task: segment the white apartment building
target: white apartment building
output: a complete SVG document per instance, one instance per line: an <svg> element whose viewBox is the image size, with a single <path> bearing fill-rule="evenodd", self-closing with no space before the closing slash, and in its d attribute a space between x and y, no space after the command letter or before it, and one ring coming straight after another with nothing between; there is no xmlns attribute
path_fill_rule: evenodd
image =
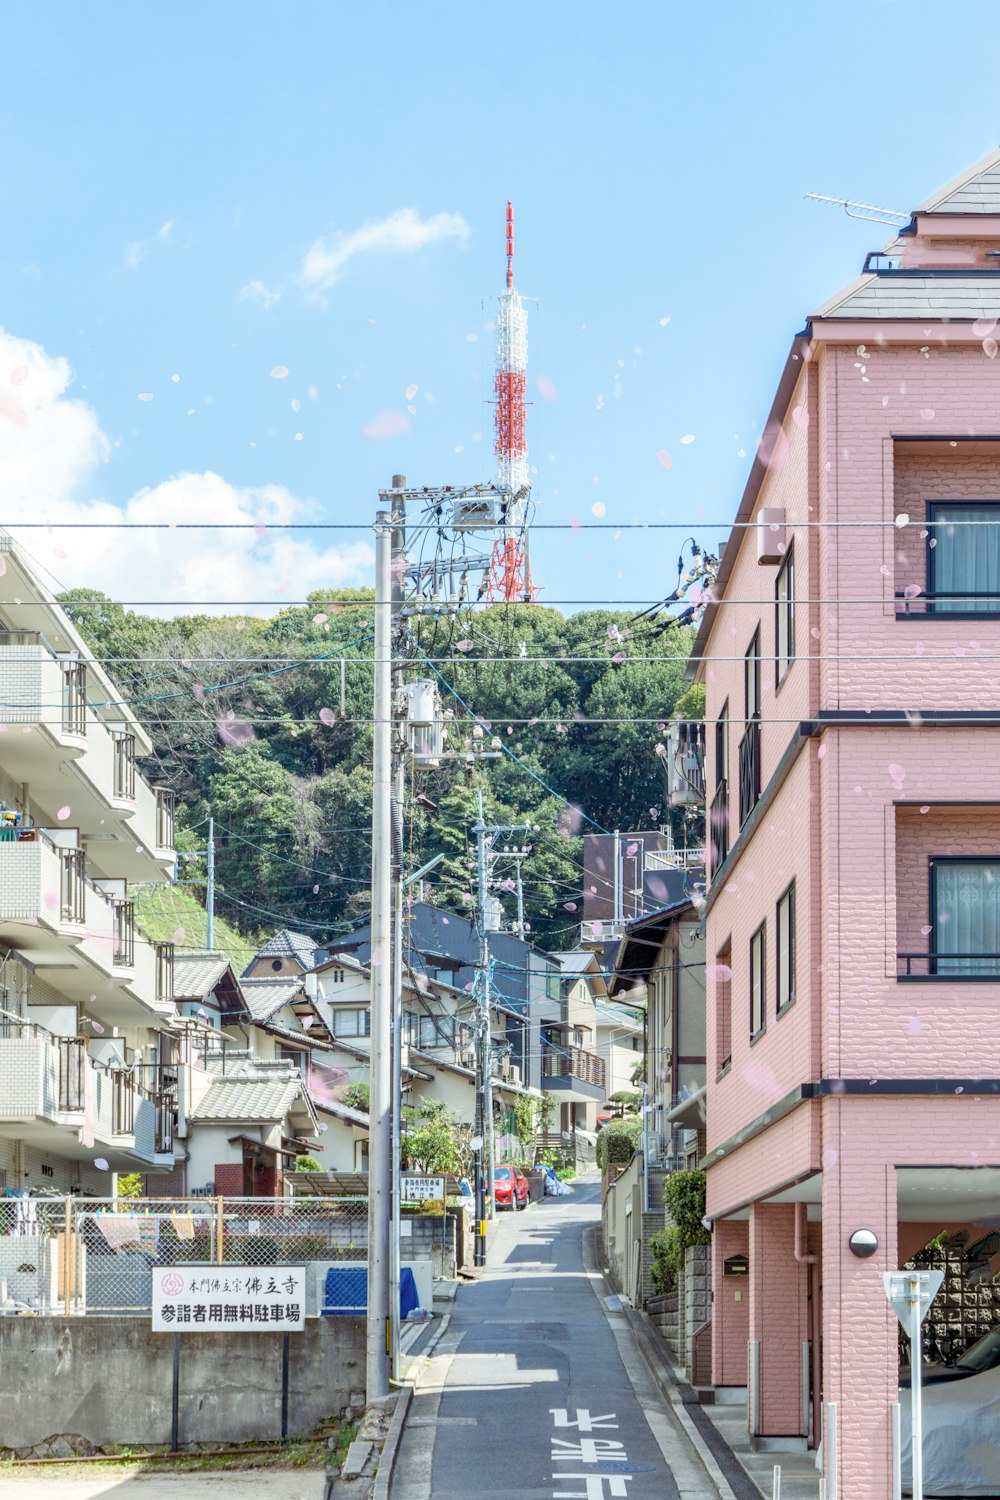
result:
<svg viewBox="0 0 1000 1500"><path fill-rule="evenodd" d="M111 1193L114 1172L168 1172L174 1164L177 1055L172 944L149 942L136 923L130 891L135 882L167 881L173 868L173 793L150 785L135 765L153 746L117 688L11 538L0 537L0 1193Z"/></svg>

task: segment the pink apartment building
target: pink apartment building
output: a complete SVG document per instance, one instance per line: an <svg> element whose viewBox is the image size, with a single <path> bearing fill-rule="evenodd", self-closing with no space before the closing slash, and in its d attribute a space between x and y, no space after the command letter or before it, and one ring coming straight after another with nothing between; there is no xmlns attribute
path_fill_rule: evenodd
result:
<svg viewBox="0 0 1000 1500"><path fill-rule="evenodd" d="M750 1426L761 1446L796 1443L836 1426L837 1483L828 1500L885 1500L892 1494L890 1405L897 1399L897 1326L881 1281L943 1228L1000 1223L1000 358L1000 151L917 208L906 230L851 285L817 309L794 340L694 652L706 687L707 794L712 855L707 907L707 1212L713 1223L713 1379L719 1393L750 1385ZM858 1229L878 1238L874 1255L860 1259L848 1246Z"/></svg>

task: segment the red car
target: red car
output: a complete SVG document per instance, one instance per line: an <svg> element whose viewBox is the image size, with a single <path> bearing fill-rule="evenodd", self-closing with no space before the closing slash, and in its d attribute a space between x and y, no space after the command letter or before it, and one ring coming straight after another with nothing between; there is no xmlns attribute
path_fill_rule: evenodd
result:
<svg viewBox="0 0 1000 1500"><path fill-rule="evenodd" d="M504 1164L496 1166L494 1174L494 1188L495 1204L498 1210L505 1207L515 1211L526 1206L529 1198L529 1186L526 1178L519 1168L511 1165Z"/></svg>

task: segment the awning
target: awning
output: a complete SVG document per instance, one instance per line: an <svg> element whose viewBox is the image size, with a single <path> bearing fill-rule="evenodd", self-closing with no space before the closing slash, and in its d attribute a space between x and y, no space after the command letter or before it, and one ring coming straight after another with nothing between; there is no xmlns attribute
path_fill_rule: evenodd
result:
<svg viewBox="0 0 1000 1500"><path fill-rule="evenodd" d="M705 1122L704 1102L707 1094L707 1084L702 1086L663 1115L667 1123L685 1126L692 1129L699 1129Z"/></svg>

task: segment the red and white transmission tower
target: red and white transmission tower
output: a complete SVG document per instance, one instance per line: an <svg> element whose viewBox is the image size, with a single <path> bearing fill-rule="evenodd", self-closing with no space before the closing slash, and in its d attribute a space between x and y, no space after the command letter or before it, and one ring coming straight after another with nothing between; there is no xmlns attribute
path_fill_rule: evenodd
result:
<svg viewBox="0 0 1000 1500"><path fill-rule="evenodd" d="M527 351L527 317L521 297L513 287L513 208L508 200L506 220L507 286L499 300L496 344L495 401L495 452L497 460L496 486L500 496L502 534L494 544L484 597L492 601L530 602L535 594L528 553L528 518L530 490L525 429L525 406Z"/></svg>

